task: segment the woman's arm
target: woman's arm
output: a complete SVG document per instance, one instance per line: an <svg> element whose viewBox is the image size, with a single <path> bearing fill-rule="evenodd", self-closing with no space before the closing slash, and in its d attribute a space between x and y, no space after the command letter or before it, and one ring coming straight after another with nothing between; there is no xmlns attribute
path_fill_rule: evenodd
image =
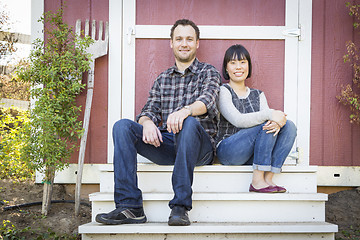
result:
<svg viewBox="0 0 360 240"><path fill-rule="evenodd" d="M230 91L224 87L220 87L219 99L218 104L218 108L220 112L224 117L229 122L236 127L241 128L247 128L255 126L264 122L271 119L272 115L272 110L267 106L267 102L265 97L265 102L260 101L260 111L258 112L248 113L244 114L239 112L234 105L232 101L232 97Z"/></svg>

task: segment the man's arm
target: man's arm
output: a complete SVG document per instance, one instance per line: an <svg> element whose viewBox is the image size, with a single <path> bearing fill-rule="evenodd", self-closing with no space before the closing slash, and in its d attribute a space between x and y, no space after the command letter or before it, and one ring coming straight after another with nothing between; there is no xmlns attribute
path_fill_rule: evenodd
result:
<svg viewBox="0 0 360 240"><path fill-rule="evenodd" d="M216 100L219 92L220 80L220 75L217 70L213 67L209 67L208 69L204 70L203 75L199 77L202 84L202 88L201 93L194 103L188 105L188 108L183 108L176 112L172 113L168 116L167 123L167 130L170 132L177 133L181 130L183 125L183 121L189 116L199 116L208 113L212 117L216 117L218 112L216 104Z"/></svg>
<svg viewBox="0 0 360 240"><path fill-rule="evenodd" d="M169 115L167 121L167 131L170 132L177 133L181 130L183 125L183 121L189 116L197 116L205 114L207 111L206 105L203 102L199 101L195 101L194 103L183 108Z"/></svg>

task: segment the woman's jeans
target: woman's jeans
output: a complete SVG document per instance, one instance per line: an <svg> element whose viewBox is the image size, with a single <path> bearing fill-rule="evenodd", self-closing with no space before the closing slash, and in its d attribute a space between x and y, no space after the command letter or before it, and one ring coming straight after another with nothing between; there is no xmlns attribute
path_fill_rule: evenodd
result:
<svg viewBox="0 0 360 240"><path fill-rule="evenodd" d="M142 195L141 191L138 187L137 174L137 153L160 165L174 165L172 177L172 183L174 194L174 198L169 202L170 209L175 205L185 206L189 211L192 207L192 193L193 173L195 166L211 164L213 159L213 147L209 136L204 129L196 119L192 117L187 117L184 122L182 130L177 134L170 133L166 131L161 132L163 141L159 147L144 143L142 140L143 132L143 126L133 121L127 119L123 119L116 122L113 128L114 152L114 183L115 181L114 198L116 207L131 208L138 208L142 207ZM156 184L162 184L161 182Z"/></svg>
<svg viewBox="0 0 360 240"><path fill-rule="evenodd" d="M233 135L221 141L217 148L217 156L222 165L240 165L253 163L253 168L262 171L270 171L276 173L281 173L281 168L286 158L290 152L295 141L297 129L293 122L287 119L285 126L281 128L280 132L275 136L271 133L266 134L266 130L262 130L264 123L251 128L242 129Z"/></svg>

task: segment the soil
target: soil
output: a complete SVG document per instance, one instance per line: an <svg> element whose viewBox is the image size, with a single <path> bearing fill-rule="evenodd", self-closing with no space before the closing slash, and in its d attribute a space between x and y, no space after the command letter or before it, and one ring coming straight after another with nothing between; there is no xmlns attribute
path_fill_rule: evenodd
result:
<svg viewBox="0 0 360 240"><path fill-rule="evenodd" d="M71 236L75 239L81 239L77 234L79 225L87 223L91 221L91 207L82 204L79 218L74 216L74 203L58 203L52 204L49 214L44 218L41 214L41 205L20 208L4 211L4 207L14 205L42 201L42 185L31 182L19 183L14 183L8 180L0 180L0 231L3 220L9 220L15 225L17 229L23 229L29 226L35 233L44 235L50 231L56 233L56 236ZM360 239L360 188L337 192L329 195L326 204L326 221L338 225L339 231L336 235L336 240L347 239ZM74 196L66 192L65 187L61 185L55 185L53 192L53 200L74 200ZM28 231L25 239L32 239L32 234ZM82 201L88 204L90 202Z"/></svg>
<svg viewBox="0 0 360 240"><path fill-rule="evenodd" d="M26 203L41 202L42 198L43 185L30 182L25 182L15 183L8 180L0 180L0 232L3 225L3 220L8 220L19 229L30 227L32 231L25 231L25 239L36 239L40 236L44 238L51 233L53 237L48 237L51 239L58 237L61 239L77 239L78 226L87 223L91 221L91 210L89 201L82 200L79 217L75 217L75 203L53 203L47 216L45 217L41 215L41 205L37 205L28 207L22 207L4 211L5 206L17 205ZM76 198L71 194L66 193L64 185L54 185L53 191L52 200L73 200ZM2 239L1 234L0 239Z"/></svg>

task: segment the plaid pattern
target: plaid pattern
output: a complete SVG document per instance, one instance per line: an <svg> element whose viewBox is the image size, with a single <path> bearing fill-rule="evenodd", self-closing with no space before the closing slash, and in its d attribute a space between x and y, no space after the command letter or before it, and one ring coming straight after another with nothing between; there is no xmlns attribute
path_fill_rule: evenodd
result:
<svg viewBox="0 0 360 240"><path fill-rule="evenodd" d="M227 88L230 92L232 96L232 101L235 107L242 113L249 113L256 112L260 111L260 95L262 91L255 89L250 88L250 92L248 97L246 98L239 98L232 88L227 84L222 85ZM219 142L228 137L229 137L237 132L242 129L236 127L229 122L221 115L220 116L220 120L218 126L218 133L216 138L216 142Z"/></svg>
<svg viewBox="0 0 360 240"><path fill-rule="evenodd" d="M216 100L218 95L220 83L220 74L211 64L199 62L196 58L193 63L186 69L184 73L179 72L176 66L173 66L163 72L158 76L149 92L149 96L147 102L140 113L136 118L137 122L141 116L148 116L161 129L165 129L167 128L166 124L169 114L178 110L197 101L203 102L207 108L207 113L203 115L195 117L200 123L212 139L216 135L217 127L218 111L216 105Z"/></svg>

